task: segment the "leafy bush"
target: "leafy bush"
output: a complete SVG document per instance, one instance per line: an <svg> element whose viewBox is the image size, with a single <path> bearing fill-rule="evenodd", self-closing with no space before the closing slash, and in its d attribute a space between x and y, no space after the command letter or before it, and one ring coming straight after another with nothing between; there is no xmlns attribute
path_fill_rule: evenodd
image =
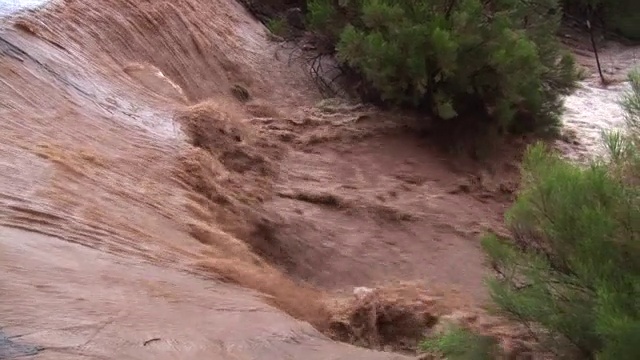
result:
<svg viewBox="0 0 640 360"><path fill-rule="evenodd" d="M640 357L640 351L631 351L640 337L640 263L640 189L613 176L606 163L595 164L585 169L567 162L537 146L530 150L524 165L524 191L508 215L508 221L516 240L516 245L505 243L494 237L485 238L484 246L494 264L500 271L503 277L490 283L492 298L502 312L513 319L529 324L534 323L542 326L547 333L538 335L550 342L547 347L569 359L571 353L566 351L576 349L576 358L633 359Z"/></svg>
<svg viewBox="0 0 640 360"><path fill-rule="evenodd" d="M383 101L428 110L442 120L473 117L478 122L487 121L503 129L518 130L555 125L562 108L561 96L568 93L573 87L576 74L572 57L562 52L555 35L560 22L557 0L490 0L420 0L402 1L380 0L310 0L308 4L308 21L310 28L334 47L338 59L361 76Z"/></svg>
<svg viewBox="0 0 640 360"><path fill-rule="evenodd" d="M630 39L640 39L640 3L636 0L563 0L563 6L566 13L572 16L578 16L584 18L592 18L593 20L603 22L604 27L611 31L615 31L621 35Z"/></svg>
<svg viewBox="0 0 640 360"><path fill-rule="evenodd" d="M540 145L530 148L523 164L523 191L506 218L516 241L507 242L492 236L484 238L483 245L500 277L489 282L491 295L498 311L515 321L525 324L540 341L543 348L552 351L560 358L619 360L640 358L640 286L640 170L640 74L631 74L632 88L622 103L626 110L628 130L608 134L607 141L611 157L596 161L586 168L567 162ZM472 338L462 339L473 342Z"/></svg>
<svg viewBox="0 0 640 360"><path fill-rule="evenodd" d="M451 327L444 332L441 336L429 339L422 343L422 350L444 356L450 360L490 360L495 359L497 348L496 340L490 337L478 335L460 327Z"/></svg>
<svg viewBox="0 0 640 360"><path fill-rule="evenodd" d="M270 32L271 31L274 35L281 36L285 36L288 30L286 20L285 20L281 18L273 18L268 21L266 25Z"/></svg>
<svg viewBox="0 0 640 360"><path fill-rule="evenodd" d="M609 151L611 159L610 167L615 176L635 186L640 186L640 73L637 69L629 75L630 90L626 92L621 102L621 104L625 111L625 119L626 126L624 131L614 131L605 134L606 145Z"/></svg>
<svg viewBox="0 0 640 360"><path fill-rule="evenodd" d="M294 8L298 8L305 12L306 10L306 4L307 0L239 0L240 3L244 5L246 9L262 22L268 26L271 19L280 19L284 17L287 10Z"/></svg>
<svg viewBox="0 0 640 360"><path fill-rule="evenodd" d="M622 106L624 107L626 114L626 123L629 137L632 141L636 141L640 140L640 70L633 70L629 76L629 81L631 88L625 95L622 102ZM634 143L639 149L640 147L640 143Z"/></svg>

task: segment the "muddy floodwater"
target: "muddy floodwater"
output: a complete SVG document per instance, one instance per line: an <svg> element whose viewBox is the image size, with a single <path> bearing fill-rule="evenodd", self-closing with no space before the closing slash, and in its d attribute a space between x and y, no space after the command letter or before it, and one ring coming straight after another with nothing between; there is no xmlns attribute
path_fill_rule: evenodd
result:
<svg viewBox="0 0 640 360"><path fill-rule="evenodd" d="M259 259L233 234L249 234L255 200L249 194L261 194L262 185L242 168L243 150L215 148L209 152L190 145L174 114L180 112L197 123L203 117L229 117L225 98L233 77L256 75L254 60L271 45L242 39L243 33L263 40L265 31L240 6L228 1L97 1L53 2L43 12L21 11L43 4L35 1L0 1L0 15L5 16L0 27L0 241L0 358L85 359L328 359L399 359L403 356L375 352L332 341L311 326L268 304L268 293L286 292L296 287ZM230 283L280 284L273 290L260 293ZM230 210L215 212L212 199L223 199ZM217 98L191 110L186 104ZM301 309L314 309L313 304L295 299ZM228 155L217 161L212 153L218 149ZM232 64L242 58L243 69L234 69ZM224 34L213 41L210 34Z"/></svg>
<svg viewBox="0 0 640 360"><path fill-rule="evenodd" d="M626 84L604 87L585 81L575 93L567 98L565 105L567 109L563 117L565 129L572 131L572 136L582 146L569 155L570 158L585 159L604 154L603 137L604 132L609 131L623 129L625 124L624 112L620 105L624 93L630 89Z"/></svg>
<svg viewBox="0 0 640 360"><path fill-rule="evenodd" d="M580 82L579 87L575 92L566 98L565 103L566 110L563 116L563 124L574 144L568 148L563 147L568 158L580 161L585 161L605 154L602 137L604 132L624 129L625 123L624 112L620 103L629 88L627 77L630 72L640 67L640 46L624 46L614 43L606 43L601 45L600 54L603 73L605 77L611 84L603 86L597 73L595 56L588 47L577 54L578 62L584 66L590 74L586 79Z"/></svg>
<svg viewBox="0 0 640 360"><path fill-rule="evenodd" d="M488 230L503 231L503 214L517 185L518 170L510 157L492 167L450 161L404 128L369 106L324 102L302 64L266 35L266 29L233 0L157 0L16 1L0 0L0 358L77 359L411 359L385 350L407 350L385 310L409 324L431 325L451 307L474 306L486 297L484 260L477 238ZM605 90L585 82L585 87L567 99L566 126L574 130L581 147L572 154L588 154L594 151L600 130L620 126L622 120L616 101L625 84ZM448 286L435 296L410 291L384 299L394 306L379 306L378 298L354 299L352 288L364 289L407 280L433 291ZM417 332L404 334L414 340L424 336L420 327ZM624 52L625 66L632 64L633 56ZM376 351L345 343L365 344Z"/></svg>

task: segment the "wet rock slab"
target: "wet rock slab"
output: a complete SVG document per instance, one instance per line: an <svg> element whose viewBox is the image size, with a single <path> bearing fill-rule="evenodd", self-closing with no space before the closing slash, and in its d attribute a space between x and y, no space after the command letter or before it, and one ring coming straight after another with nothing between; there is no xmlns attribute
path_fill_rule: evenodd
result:
<svg viewBox="0 0 640 360"><path fill-rule="evenodd" d="M0 329L0 359L13 359L22 357L27 356L32 356L37 354L41 349L38 347L13 341L11 338Z"/></svg>

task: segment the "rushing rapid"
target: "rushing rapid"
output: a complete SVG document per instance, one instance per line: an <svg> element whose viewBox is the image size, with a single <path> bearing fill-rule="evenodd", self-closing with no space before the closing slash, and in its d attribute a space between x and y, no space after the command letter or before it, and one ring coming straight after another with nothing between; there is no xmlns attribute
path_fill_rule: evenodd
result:
<svg viewBox="0 0 640 360"><path fill-rule="evenodd" d="M585 80L581 81L577 90L565 99L565 106L566 110L563 116L563 124L573 145L566 149L565 153L569 158L579 161L585 161L604 154L603 133L609 131L623 129L625 125L625 118L621 103L623 96L629 89L627 77L630 72L640 65L640 47L626 46L610 42L603 45L599 49L603 75L610 84L603 85L596 68L596 60L590 47L576 51L579 62L587 68L590 75ZM584 39L581 43L589 43Z"/></svg>
<svg viewBox="0 0 640 360"><path fill-rule="evenodd" d="M26 10L43 2L0 2L0 96L0 314L0 358L30 355L50 359L184 359L403 358L332 342L307 323L300 322L267 303L282 307L288 302L299 307L298 317L311 321L318 295L287 300L287 292L297 287L257 257L237 237L259 236L259 198L270 191L267 174L272 154L254 149L254 139L234 116L244 111L227 93L233 82L249 83L254 94L286 104L296 95L267 81L261 69L268 65L287 82L285 65L270 64L273 45L267 43L263 28L233 1L171 1L103 0L51 2L43 11ZM219 126L218 138L197 139L197 126ZM232 285L225 285L221 280L260 290L263 295Z"/></svg>
<svg viewBox="0 0 640 360"><path fill-rule="evenodd" d="M0 17L5 17L17 13L21 11L38 9L39 8L51 1L52 0L2 0L0 3Z"/></svg>

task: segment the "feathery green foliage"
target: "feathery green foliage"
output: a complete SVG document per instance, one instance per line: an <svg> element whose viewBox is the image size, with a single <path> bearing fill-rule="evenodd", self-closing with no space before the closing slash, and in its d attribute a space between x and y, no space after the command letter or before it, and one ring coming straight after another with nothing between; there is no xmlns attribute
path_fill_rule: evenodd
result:
<svg viewBox="0 0 640 360"><path fill-rule="evenodd" d="M563 52L555 36L561 17L557 0L490 0L410 0L401 2L388 0L309 0L308 17L310 27L335 47L338 59L362 76L383 101L429 110L442 120L465 117L472 117L502 129L528 130L555 126L562 108L561 96L573 89L576 74L572 57Z"/></svg>
<svg viewBox="0 0 640 360"><path fill-rule="evenodd" d="M494 360L497 349L497 342L491 337L475 334L468 330L457 326L452 326L444 332L441 336L429 339L423 342L421 346L422 350L444 356L450 360Z"/></svg>
<svg viewBox="0 0 640 360"><path fill-rule="evenodd" d="M620 346L632 346L625 341L640 334L640 304L637 300L640 295L640 189L616 177L605 163L594 164L586 169L569 163L550 153L543 146L536 146L529 151L524 166L524 191L510 212L507 219L516 239L515 246L491 236L482 242L494 265L500 269L502 278L489 282L493 301L504 314L518 321L541 325L547 333L539 336L548 342L546 346L567 359L572 353L579 358L613 359L620 355ZM638 351L629 353L619 359L632 359L640 356Z"/></svg>
<svg viewBox="0 0 640 360"><path fill-rule="evenodd" d="M604 26L607 30L616 32L627 38L636 40L640 40L640 3L636 0L563 0L562 3L565 13L571 16L576 16L587 19L589 18L603 20Z"/></svg>
<svg viewBox="0 0 640 360"><path fill-rule="evenodd" d="M541 347L563 359L631 360L640 357L640 275L640 76L637 72L630 76L632 87L622 103L627 113L627 130L608 134L609 158L595 161L586 168L564 160L540 144L530 148L523 164L523 190L507 216L507 222L514 236L511 242L490 235L483 240L483 246L500 276L488 282L492 298L498 312L515 321L527 325L540 341ZM470 337L453 337L460 343L476 342ZM483 354L487 351L474 347ZM472 345L464 345L465 350Z"/></svg>

